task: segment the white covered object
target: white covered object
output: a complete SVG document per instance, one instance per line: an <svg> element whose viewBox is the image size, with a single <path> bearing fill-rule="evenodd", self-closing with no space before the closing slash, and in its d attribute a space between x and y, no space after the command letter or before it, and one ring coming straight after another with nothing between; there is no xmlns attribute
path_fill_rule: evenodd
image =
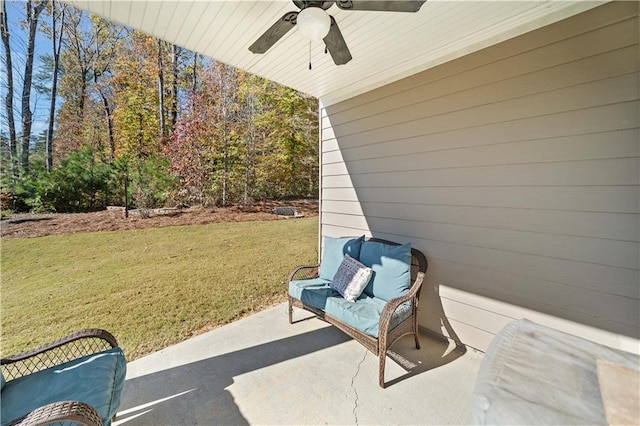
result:
<svg viewBox="0 0 640 426"><path fill-rule="evenodd" d="M640 359L637 355L614 349L553 329L525 320L519 320L508 325L496 336L487 351L480 369L473 394L471 423L479 425L520 424L534 425L607 424L606 415L600 392L597 371L597 360L601 359L625 366L636 371L640 369ZM629 389L636 394L635 401L640 401L638 389Z"/></svg>

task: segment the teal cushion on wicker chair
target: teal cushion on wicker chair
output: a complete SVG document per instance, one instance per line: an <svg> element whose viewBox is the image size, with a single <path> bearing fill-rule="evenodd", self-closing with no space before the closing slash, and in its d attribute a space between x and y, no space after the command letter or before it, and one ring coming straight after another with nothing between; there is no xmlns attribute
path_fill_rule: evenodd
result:
<svg viewBox="0 0 640 426"><path fill-rule="evenodd" d="M324 310L327 298L334 296L339 296L338 292L329 286L330 281L320 278L310 278L312 279L295 280L290 282L288 291L290 296L301 301L306 305L314 307L314 308Z"/></svg>
<svg viewBox="0 0 640 426"><path fill-rule="evenodd" d="M1 417L3 422L18 418L32 411L37 408L54 402L67 401L81 401L93 406L99 414L104 425L109 426L119 406L126 373L126 361L121 348L113 348L15 379L7 382L1 392Z"/></svg>
<svg viewBox="0 0 640 426"><path fill-rule="evenodd" d="M402 245L391 245L379 242L371 241L365 241L362 246L360 253L360 262L369 267L373 270L373 275L367 286L364 290L365 294L388 301L394 298L402 295L410 288L411 282L411 244L409 243Z"/></svg>
<svg viewBox="0 0 640 426"><path fill-rule="evenodd" d="M337 238L325 236L322 260L319 269L319 277L328 280L332 280L344 258L347 254L356 260L359 259L361 247L364 240L364 235L358 238L346 237Z"/></svg>
<svg viewBox="0 0 640 426"><path fill-rule="evenodd" d="M386 302L381 299L367 296L363 294L354 304L341 297L329 297L326 302L325 313L359 330L364 333L377 338L379 333L379 325L381 314ZM398 307L391 319L389 329L390 331L408 318L412 312L412 307L411 302L406 302Z"/></svg>

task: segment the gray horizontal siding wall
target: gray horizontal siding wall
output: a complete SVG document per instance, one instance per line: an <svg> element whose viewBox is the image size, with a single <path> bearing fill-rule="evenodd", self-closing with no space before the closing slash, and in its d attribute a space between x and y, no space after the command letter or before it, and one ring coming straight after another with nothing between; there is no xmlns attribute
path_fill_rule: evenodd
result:
<svg viewBox="0 0 640 426"><path fill-rule="evenodd" d="M322 109L322 157L321 234L334 236L366 234L413 244L425 252L430 262L419 322L434 331L456 337L469 346L484 350L497 331L512 319L526 317L631 351L640 332L640 167L638 2L614 2L356 97Z"/></svg>

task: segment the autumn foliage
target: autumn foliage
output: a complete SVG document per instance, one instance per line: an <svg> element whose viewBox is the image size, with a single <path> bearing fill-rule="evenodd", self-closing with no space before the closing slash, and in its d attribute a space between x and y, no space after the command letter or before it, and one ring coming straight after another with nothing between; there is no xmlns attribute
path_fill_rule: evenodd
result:
<svg viewBox="0 0 640 426"><path fill-rule="evenodd" d="M45 159L43 135L31 135L29 168L20 169L7 156L3 163L1 189L4 209L74 211L98 209L110 204L129 204L145 208L180 204L212 206L245 203L271 198L316 196L318 189L318 107L316 99L136 31L122 27L65 5L65 13L52 14L48 8L41 16L45 36L62 39L60 59L63 71L58 83L53 140L53 158ZM50 20L58 18L56 30L47 30ZM48 84L45 78L39 85L46 96ZM45 68L39 74L48 75Z"/></svg>

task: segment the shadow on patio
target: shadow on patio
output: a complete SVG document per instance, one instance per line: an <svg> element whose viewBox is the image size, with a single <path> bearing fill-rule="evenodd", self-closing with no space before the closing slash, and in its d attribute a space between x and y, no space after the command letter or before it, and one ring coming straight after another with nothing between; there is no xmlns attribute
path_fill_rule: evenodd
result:
<svg viewBox="0 0 640 426"><path fill-rule="evenodd" d="M287 324L284 304L272 308L130 363L121 406L115 424L281 424L422 423L439 424L468 422L471 392L481 356L464 352L427 336L422 336L422 350L416 350L411 337L399 341L392 349L386 375L388 387L385 391L377 387L377 358L336 329L316 319ZM296 310L296 318L305 318L307 314Z"/></svg>

